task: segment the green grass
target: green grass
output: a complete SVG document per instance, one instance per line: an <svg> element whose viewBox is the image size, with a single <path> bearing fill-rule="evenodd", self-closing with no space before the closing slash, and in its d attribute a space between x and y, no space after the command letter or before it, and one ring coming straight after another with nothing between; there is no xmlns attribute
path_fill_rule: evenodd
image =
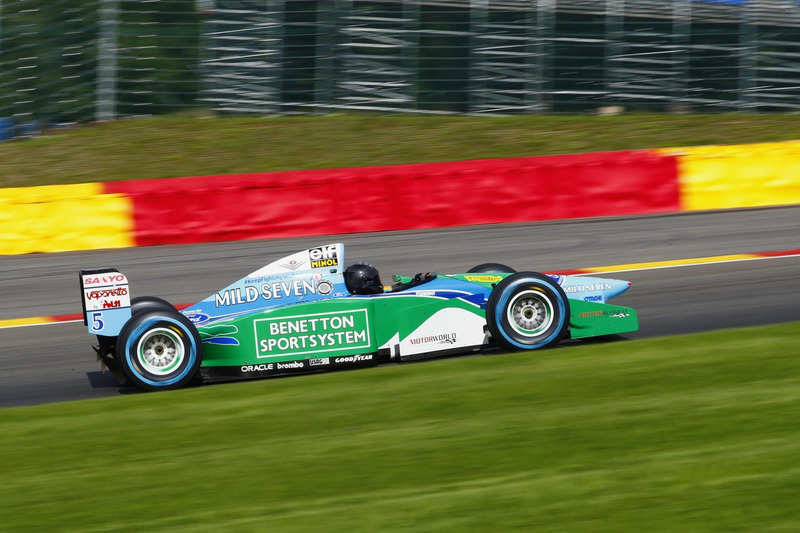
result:
<svg viewBox="0 0 800 533"><path fill-rule="evenodd" d="M177 116L122 120L110 123L81 126L62 131L52 130L39 139L0 143L0 188L36 185L304 169L331 168L602 151L791 140L800 138L800 115L642 115L632 114L612 117L582 116L448 117L364 115L334 115L317 117L249 118L204 118Z"/></svg>
<svg viewBox="0 0 800 533"><path fill-rule="evenodd" d="M0 531L227 531L426 532L430 531L643 532L795 532L800 519L800 369L797 346L800 322L786 325L642 341L584 344L536 353L452 359L322 375L204 387L167 393L126 395L112 399L0 410Z"/></svg>

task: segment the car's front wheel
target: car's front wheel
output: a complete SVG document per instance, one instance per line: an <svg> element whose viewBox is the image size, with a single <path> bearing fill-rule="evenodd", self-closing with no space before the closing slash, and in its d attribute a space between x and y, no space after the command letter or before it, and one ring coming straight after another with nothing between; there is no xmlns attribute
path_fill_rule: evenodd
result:
<svg viewBox="0 0 800 533"><path fill-rule="evenodd" d="M129 379L136 385L147 390L159 390L176 389L186 384L196 374L201 362L201 341L195 326L183 315L177 311L161 310L153 310L135 315L125 324L117 340L117 362Z"/></svg>
<svg viewBox="0 0 800 533"><path fill-rule="evenodd" d="M521 272L507 277L496 286L488 299L486 313L487 324L493 340L501 346L511 350L532 350L556 345L566 334L568 329L570 313L568 298L561 287L549 276L533 272Z"/></svg>

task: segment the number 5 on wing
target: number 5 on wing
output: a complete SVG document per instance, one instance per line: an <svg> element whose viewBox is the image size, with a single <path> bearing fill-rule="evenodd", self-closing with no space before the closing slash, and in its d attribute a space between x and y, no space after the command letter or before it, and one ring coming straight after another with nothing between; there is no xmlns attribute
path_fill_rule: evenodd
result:
<svg viewBox="0 0 800 533"><path fill-rule="evenodd" d="M104 314L101 312L95 312L91 314L92 324L92 331L97 332L101 331L104 327L104 323L102 319Z"/></svg>

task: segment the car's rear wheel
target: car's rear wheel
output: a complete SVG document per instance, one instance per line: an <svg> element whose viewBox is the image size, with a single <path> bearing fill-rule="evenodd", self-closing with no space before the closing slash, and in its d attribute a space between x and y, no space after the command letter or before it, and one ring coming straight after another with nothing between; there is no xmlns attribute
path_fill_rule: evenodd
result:
<svg viewBox="0 0 800 533"><path fill-rule="evenodd" d="M511 350L532 350L556 345L567 333L570 315L569 302L563 290L553 279L548 276L533 272L522 272L511 275L496 285L488 300L486 312L487 325L494 341L501 346Z"/></svg>
<svg viewBox="0 0 800 533"><path fill-rule="evenodd" d="M166 300L152 296L142 296L131 299L131 314L134 316L145 312L158 311L176 311L176 308Z"/></svg>
<svg viewBox="0 0 800 533"><path fill-rule="evenodd" d="M116 362L117 356L118 336L109 336L97 335L98 341L98 354L117 377L121 383L125 384L127 380L125 374L121 372L119 366ZM146 312L159 311L170 313L176 312L176 308L169 302L161 298L150 296L142 296L131 299L131 315L133 317ZM110 360L107 356L109 355L113 356Z"/></svg>
<svg viewBox="0 0 800 533"><path fill-rule="evenodd" d="M132 383L147 390L162 390L179 388L189 382L196 373L201 363L201 343L199 335L195 327L188 319L174 309L170 310L159 310L143 312L132 317L124 326L117 341L117 362Z"/></svg>
<svg viewBox="0 0 800 533"><path fill-rule="evenodd" d="M483 263L471 268L467 273L515 273L516 270L506 265L498 263Z"/></svg>

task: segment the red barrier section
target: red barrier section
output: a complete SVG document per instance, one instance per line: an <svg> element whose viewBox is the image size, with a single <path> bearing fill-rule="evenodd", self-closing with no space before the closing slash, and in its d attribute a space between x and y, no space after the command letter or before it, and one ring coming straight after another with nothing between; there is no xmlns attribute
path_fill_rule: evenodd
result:
<svg viewBox="0 0 800 533"><path fill-rule="evenodd" d="M106 192L128 194L133 200L137 245L174 244L395 230L668 212L680 210L676 158L647 151L636 151L373 167L131 181L106 184Z"/></svg>

